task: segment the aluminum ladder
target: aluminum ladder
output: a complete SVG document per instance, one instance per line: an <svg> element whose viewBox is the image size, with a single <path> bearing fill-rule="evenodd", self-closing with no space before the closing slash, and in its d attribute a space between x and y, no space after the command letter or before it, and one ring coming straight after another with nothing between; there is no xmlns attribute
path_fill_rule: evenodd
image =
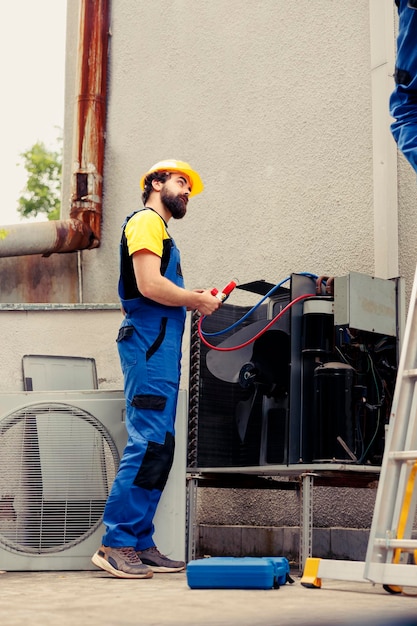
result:
<svg viewBox="0 0 417 626"><path fill-rule="evenodd" d="M301 582L305 587L321 587L321 578L355 581L369 581L373 583L381 583L388 592L401 593L403 586L417 587L417 539L412 538L417 500L417 303L417 268L416 268L401 352L378 488L365 562L308 558L306 562Z"/></svg>

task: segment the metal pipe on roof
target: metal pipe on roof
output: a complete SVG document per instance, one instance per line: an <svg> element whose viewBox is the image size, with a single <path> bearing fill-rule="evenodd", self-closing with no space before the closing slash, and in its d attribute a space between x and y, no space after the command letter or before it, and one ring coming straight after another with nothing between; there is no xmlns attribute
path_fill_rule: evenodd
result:
<svg viewBox="0 0 417 626"><path fill-rule="evenodd" d="M105 139L108 46L110 18L109 0L80 0L80 10L79 31L76 115L73 154L73 169L71 191L70 218L66 220L20 224L0 227L0 257L22 256L33 254L41 254L47 256L53 253L73 252L78 250L95 248L100 245L101 231L103 175Z"/></svg>

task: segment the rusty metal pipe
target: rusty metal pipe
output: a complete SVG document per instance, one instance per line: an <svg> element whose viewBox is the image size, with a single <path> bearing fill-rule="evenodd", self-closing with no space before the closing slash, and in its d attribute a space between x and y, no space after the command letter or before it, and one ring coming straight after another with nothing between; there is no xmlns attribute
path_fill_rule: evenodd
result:
<svg viewBox="0 0 417 626"><path fill-rule="evenodd" d="M58 220L33 223L19 224L1 227L0 232L0 258L38 254L48 256L55 252L66 253L91 247L92 231L78 219L71 219L65 220Z"/></svg>
<svg viewBox="0 0 417 626"><path fill-rule="evenodd" d="M41 254L48 256L53 253L65 253L85 249L97 248L100 244L101 232L103 176L105 137L107 75L109 29L110 17L110 0L81 0L80 7L77 82L77 97L75 115L75 127L73 149L73 168L71 192L70 218L66 220L20 224L0 227L0 257L22 256L33 254Z"/></svg>
<svg viewBox="0 0 417 626"><path fill-rule="evenodd" d="M106 104L108 47L109 29L109 0L82 0L80 16L80 31L78 55L78 82L77 115L74 142L74 168L72 182L70 218L81 220L91 230L92 236L89 247L96 247L100 244L102 209L103 170L104 160Z"/></svg>

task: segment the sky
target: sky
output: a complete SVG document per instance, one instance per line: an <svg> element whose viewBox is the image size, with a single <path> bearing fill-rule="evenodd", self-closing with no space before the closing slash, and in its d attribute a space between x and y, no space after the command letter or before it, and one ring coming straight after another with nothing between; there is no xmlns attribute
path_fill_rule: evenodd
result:
<svg viewBox="0 0 417 626"><path fill-rule="evenodd" d="M38 141L43 142L49 150L57 148L57 137L63 130L66 12L67 0L0 0L2 19L2 33L0 39L0 75L2 81L0 107L0 177L1 182L0 225L16 224L22 221L16 209L18 200L28 179L20 154L31 148Z"/></svg>

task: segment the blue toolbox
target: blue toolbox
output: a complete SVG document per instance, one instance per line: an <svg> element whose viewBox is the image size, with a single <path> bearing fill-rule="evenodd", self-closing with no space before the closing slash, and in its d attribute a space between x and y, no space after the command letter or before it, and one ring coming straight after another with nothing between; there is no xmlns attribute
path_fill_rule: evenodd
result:
<svg viewBox="0 0 417 626"><path fill-rule="evenodd" d="M294 583L289 574L289 561L284 557L210 557L202 559L193 560L188 563L186 568L187 582L190 588L195 589L266 589L278 588L287 582Z"/></svg>

